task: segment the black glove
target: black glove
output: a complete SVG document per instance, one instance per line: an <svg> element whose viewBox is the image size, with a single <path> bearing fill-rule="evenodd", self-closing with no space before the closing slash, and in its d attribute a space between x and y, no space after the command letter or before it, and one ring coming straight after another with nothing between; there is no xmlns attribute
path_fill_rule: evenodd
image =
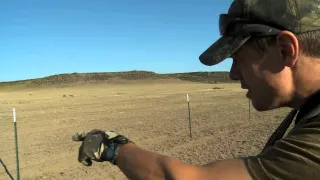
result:
<svg viewBox="0 0 320 180"><path fill-rule="evenodd" d="M117 152L120 146L129 142L133 142L127 138L114 132L110 131L104 131L96 129L95 129L88 132L77 133L72 136L72 140L75 141L82 141L82 143L79 149L78 160L81 163L86 166L91 166L92 164L92 160L99 162L108 161L115 165L116 163L115 161L117 157Z"/></svg>

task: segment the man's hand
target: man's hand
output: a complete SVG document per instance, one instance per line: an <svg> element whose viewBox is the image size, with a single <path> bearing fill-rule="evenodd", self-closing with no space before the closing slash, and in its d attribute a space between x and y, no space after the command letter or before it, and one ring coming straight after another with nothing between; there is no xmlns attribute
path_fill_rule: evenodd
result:
<svg viewBox="0 0 320 180"><path fill-rule="evenodd" d="M111 131L104 131L96 129L95 129L88 132L77 133L72 136L72 140L77 142L81 141L82 143L79 149L78 160L81 163L86 166L91 166L92 164L92 160L95 161L99 162L108 161L114 164L116 159L118 150L120 146L129 142L131 142L129 139L123 136Z"/></svg>

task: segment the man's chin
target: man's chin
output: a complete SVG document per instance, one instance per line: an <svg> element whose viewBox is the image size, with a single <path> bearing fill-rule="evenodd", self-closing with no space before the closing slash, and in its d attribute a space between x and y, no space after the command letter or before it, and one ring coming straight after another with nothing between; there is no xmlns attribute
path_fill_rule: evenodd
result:
<svg viewBox="0 0 320 180"><path fill-rule="evenodd" d="M254 109L260 112L267 111L271 110L272 109L261 106L257 106L253 104Z"/></svg>
<svg viewBox="0 0 320 180"><path fill-rule="evenodd" d="M254 98L250 98L252 106L254 107L254 109L260 112L267 111L275 109L279 108L274 106L273 105L268 103L265 101L255 101L255 99ZM261 103L261 102L265 102L266 103Z"/></svg>

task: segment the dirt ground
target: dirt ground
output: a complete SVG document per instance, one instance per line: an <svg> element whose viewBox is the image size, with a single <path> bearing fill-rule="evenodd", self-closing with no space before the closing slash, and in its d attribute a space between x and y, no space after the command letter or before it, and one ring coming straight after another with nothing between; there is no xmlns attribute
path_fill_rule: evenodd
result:
<svg viewBox="0 0 320 180"><path fill-rule="evenodd" d="M115 180L126 179L119 169L107 163L95 163L90 167L85 167L77 162L77 156L79 144L71 141L72 134L76 132L96 128L116 131L130 138L141 147L156 152L175 157L185 162L196 164L205 164L217 160L226 158L253 155L259 152L266 141L288 111L288 109L275 110L267 112L256 112L252 106L249 120L249 102L245 95L246 91L241 89L239 84L203 84L178 81L171 82L167 81L158 81L145 83L84 85L75 87L35 89L13 91L0 91L0 157L12 175L16 176L15 152L12 116L12 108L15 107L17 111L17 116L20 168L21 179L78 179ZM189 136L188 111L186 97L189 92L192 124L192 140ZM4 169L0 164L0 180L10 179L5 173Z"/></svg>

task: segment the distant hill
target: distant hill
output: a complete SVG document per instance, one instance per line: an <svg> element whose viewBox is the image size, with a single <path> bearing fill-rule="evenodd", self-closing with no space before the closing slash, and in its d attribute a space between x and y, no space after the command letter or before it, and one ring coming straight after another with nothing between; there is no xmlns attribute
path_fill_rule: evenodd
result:
<svg viewBox="0 0 320 180"><path fill-rule="evenodd" d="M114 72L92 73L79 73L61 74L49 76L41 78L16 81L6 82L0 82L0 87L20 85L26 87L51 86L55 86L73 84L93 83L102 82L116 82L122 80L132 81L137 80L145 80L168 79L177 79L185 81L197 82L204 83L233 83L238 81L230 81L229 72L193 72L183 73L163 74L159 74L149 71L125 71L123 72Z"/></svg>

